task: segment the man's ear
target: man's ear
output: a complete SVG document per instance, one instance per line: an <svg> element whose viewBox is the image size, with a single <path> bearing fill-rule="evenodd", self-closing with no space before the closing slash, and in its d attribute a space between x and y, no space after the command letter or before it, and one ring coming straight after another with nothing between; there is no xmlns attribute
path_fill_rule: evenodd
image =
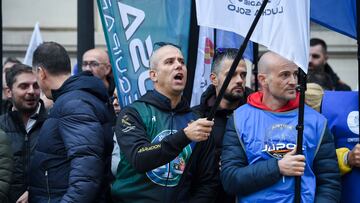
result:
<svg viewBox="0 0 360 203"><path fill-rule="evenodd" d="M12 96L11 97L12 93L10 88L6 86L5 88L4 86L4 93L6 97L7 98L11 98ZM5 99L4 97L3 99Z"/></svg>
<svg viewBox="0 0 360 203"><path fill-rule="evenodd" d="M109 63L110 64L106 64L105 67L105 74L106 76L110 74L111 72L111 64Z"/></svg>
<svg viewBox="0 0 360 203"><path fill-rule="evenodd" d="M154 83L158 81L157 77L157 73L156 70L152 69L151 70L150 68L149 73L150 78Z"/></svg>
<svg viewBox="0 0 360 203"><path fill-rule="evenodd" d="M38 73L38 75L40 80L43 80L47 78L47 73L45 69L41 67L38 67L38 71L37 69Z"/></svg>
<svg viewBox="0 0 360 203"><path fill-rule="evenodd" d="M219 85L219 82L217 77L215 73L212 72L210 75L210 79L212 84L216 87Z"/></svg>
<svg viewBox="0 0 360 203"><path fill-rule="evenodd" d="M268 81L266 74L260 73L258 75L258 81L261 86L264 87L267 85L267 79Z"/></svg>

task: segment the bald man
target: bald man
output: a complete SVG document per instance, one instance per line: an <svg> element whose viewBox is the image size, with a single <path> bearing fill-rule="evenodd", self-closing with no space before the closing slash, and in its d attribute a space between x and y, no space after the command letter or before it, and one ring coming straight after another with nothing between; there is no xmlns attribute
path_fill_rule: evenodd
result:
<svg viewBox="0 0 360 203"><path fill-rule="evenodd" d="M85 71L89 71L96 77L102 80L104 84L107 89L108 97L109 98L107 103L106 104L108 109L110 113L110 117L112 118L112 125L115 125L116 119L116 114L114 108L112 104L112 100L111 98L115 89L115 83L112 72L111 65L108 54L105 50L97 48L93 49L91 49L87 51L83 54L82 63L82 70Z"/></svg>
<svg viewBox="0 0 360 203"><path fill-rule="evenodd" d="M164 202L210 202L214 200L216 194L217 178L215 169L213 137L209 137L214 121L208 121L204 118L198 119L190 109L187 102L183 99L182 94L186 84L187 72L183 55L177 47L170 45L165 45L154 51L150 59L150 78L154 85L155 90L149 91L139 99L122 110L119 115L116 126L116 133L120 148L120 162L117 170L116 179L112 186L112 196L115 202L151 203Z"/></svg>
<svg viewBox="0 0 360 203"><path fill-rule="evenodd" d="M108 94L111 96L114 90L114 81L112 74L111 65L108 54L105 50L97 48L93 49L91 49L85 52L82 58L82 70L85 71L89 71L93 73L93 75L97 77L103 81L106 88L108 88Z"/></svg>
<svg viewBox="0 0 360 203"><path fill-rule="evenodd" d="M303 155L297 155L295 151L296 147L299 99L296 91L298 68L296 64L272 52L266 52L259 61L259 73L258 78L263 90L250 95L246 104L235 110L228 122L223 142L221 178L225 191L236 195L238 202L294 202L295 176L302 176L301 195L302 202L339 202L341 190L339 170L338 170L333 138L328 129L325 118L317 112L305 105L305 114L303 142Z"/></svg>

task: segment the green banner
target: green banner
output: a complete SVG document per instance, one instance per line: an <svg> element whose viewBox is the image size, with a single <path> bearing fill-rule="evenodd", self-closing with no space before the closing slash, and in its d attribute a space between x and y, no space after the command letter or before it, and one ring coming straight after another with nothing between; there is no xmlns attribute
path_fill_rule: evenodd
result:
<svg viewBox="0 0 360 203"><path fill-rule="evenodd" d="M169 42L180 46L186 61L188 47L188 43L190 24L191 0L182 0L180 1L168 0L97 0L98 6L103 27L116 84L119 97L120 105L123 107L131 103L139 98L149 89L153 89L151 80L149 78L149 60L153 50L153 44L157 42Z"/></svg>

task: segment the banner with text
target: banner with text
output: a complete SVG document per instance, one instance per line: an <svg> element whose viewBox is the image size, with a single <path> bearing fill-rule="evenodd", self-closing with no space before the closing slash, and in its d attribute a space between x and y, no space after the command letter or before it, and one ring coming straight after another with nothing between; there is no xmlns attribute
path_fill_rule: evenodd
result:
<svg viewBox="0 0 360 203"><path fill-rule="evenodd" d="M309 0L270 0L267 5L250 39L251 41L256 42L265 46L270 50L275 52L291 61L295 63L307 73L309 55L309 40L310 34L309 30L310 26L309 21L310 21L309 12L310 14ZM262 3L262 0L196 0L197 19L200 26L205 26L235 32L245 37Z"/></svg>
<svg viewBox="0 0 360 203"><path fill-rule="evenodd" d="M97 0L98 5L111 61L121 107L128 105L145 94L147 90L153 89L151 80L149 78L149 60L154 48L153 44L157 42L169 42L180 46L186 61L188 46L188 41L190 25L191 0L174 1L170 0L145 0L141 1L125 0L121 1L113 0Z"/></svg>

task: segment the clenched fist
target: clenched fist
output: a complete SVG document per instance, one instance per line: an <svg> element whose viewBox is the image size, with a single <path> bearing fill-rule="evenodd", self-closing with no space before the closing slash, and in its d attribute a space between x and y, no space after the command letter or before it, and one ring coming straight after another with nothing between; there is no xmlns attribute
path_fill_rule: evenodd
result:
<svg viewBox="0 0 360 203"><path fill-rule="evenodd" d="M213 121L209 121L205 118L201 118L199 119L188 124L188 125L184 130L185 133L188 138L193 141L198 142L207 140L209 136L212 129L212 127L214 124L214 122Z"/></svg>

